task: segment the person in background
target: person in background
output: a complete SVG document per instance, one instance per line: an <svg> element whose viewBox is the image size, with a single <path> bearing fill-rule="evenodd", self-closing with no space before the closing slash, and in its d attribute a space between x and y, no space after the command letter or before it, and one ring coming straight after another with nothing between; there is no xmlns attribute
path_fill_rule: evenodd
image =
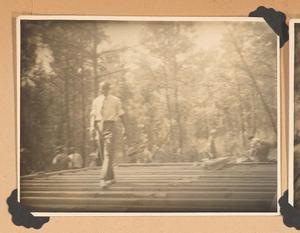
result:
<svg viewBox="0 0 300 233"><path fill-rule="evenodd" d="M210 129L209 136L207 144L207 152L209 156L210 159L213 159L217 157L217 152L215 144L215 140L216 134L217 133L216 129L212 129L211 131Z"/></svg>
<svg viewBox="0 0 300 233"><path fill-rule="evenodd" d="M67 170L70 160L67 154L64 153L64 147L60 146L59 145L56 149L56 155L52 161L52 163L55 167L55 170Z"/></svg>
<svg viewBox="0 0 300 233"><path fill-rule="evenodd" d="M140 158L141 156L141 162L144 163L149 163L153 162L153 156L151 152L149 151L145 145L141 145L140 148L141 154Z"/></svg>
<svg viewBox="0 0 300 233"><path fill-rule="evenodd" d="M63 146L62 148L62 152L67 155L68 155L68 151L67 147Z"/></svg>
<svg viewBox="0 0 300 233"><path fill-rule="evenodd" d="M128 148L127 155L129 157L129 161L127 162L132 163L137 163L138 157L140 152L139 147L139 143L135 140L131 142L131 146Z"/></svg>
<svg viewBox="0 0 300 233"><path fill-rule="evenodd" d="M97 162L96 161L98 157L97 156L97 152L93 152L89 155L90 157L89 167L93 167L97 166Z"/></svg>
<svg viewBox="0 0 300 233"><path fill-rule="evenodd" d="M255 136L251 136L248 138L251 142L250 143L250 160L253 160L257 162L265 162L269 161L268 156L271 149L276 147L276 143L273 143L263 139L257 138L253 137Z"/></svg>
<svg viewBox="0 0 300 233"><path fill-rule="evenodd" d="M92 104L92 110L90 114L91 118L90 123L90 133L92 136L96 129L101 136L99 140L103 139L103 146L100 148L104 158L101 171L100 180L100 187L104 189L108 187L108 185L115 183L114 171L113 170L114 150L114 146L116 134L116 123L120 118L124 128L124 135L126 135L126 126L124 116L125 113L122 108L120 99L110 94L110 84L107 82L102 82L98 85L102 93L102 94L95 99ZM100 143L97 145L101 145L101 141Z"/></svg>
<svg viewBox="0 0 300 233"><path fill-rule="evenodd" d="M77 154L72 146L69 150L70 151L70 155L68 156L70 160L69 167L71 168L78 169L83 167L83 160L82 156L78 153Z"/></svg>
<svg viewBox="0 0 300 233"><path fill-rule="evenodd" d="M20 174L21 176L25 175L29 175L33 170L32 168L31 170L31 166L30 155L29 150L25 148L21 148L20 153Z"/></svg>

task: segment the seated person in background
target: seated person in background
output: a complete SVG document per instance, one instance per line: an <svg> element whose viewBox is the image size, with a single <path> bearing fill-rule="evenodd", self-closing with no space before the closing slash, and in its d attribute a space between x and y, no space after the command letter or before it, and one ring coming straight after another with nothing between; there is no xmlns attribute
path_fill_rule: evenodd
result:
<svg viewBox="0 0 300 233"><path fill-rule="evenodd" d="M93 167L97 166L97 162L96 161L98 157L97 154L97 152L94 152L90 154L90 158L89 167Z"/></svg>
<svg viewBox="0 0 300 233"><path fill-rule="evenodd" d="M64 153L64 147L60 146L56 148L56 155L53 160L52 163L55 167L55 170L64 170L68 169L68 167L70 160L67 154Z"/></svg>
<svg viewBox="0 0 300 233"><path fill-rule="evenodd" d="M33 170L31 168L31 163L29 150L25 149L27 148L22 148L20 151L20 174L21 176L25 175L29 175Z"/></svg>
<svg viewBox="0 0 300 233"><path fill-rule="evenodd" d="M127 154L129 158L129 161L127 162L132 163L136 163L137 161L138 156L139 156L140 151L138 145L139 147L139 143L136 141L132 141L131 145L132 146L128 148Z"/></svg>
<svg viewBox="0 0 300 233"><path fill-rule="evenodd" d="M141 145L140 148L141 151L140 156L138 160L138 162L145 163L149 163L153 162L153 156L151 152L147 149L145 145Z"/></svg>
<svg viewBox="0 0 300 233"><path fill-rule="evenodd" d="M215 141L216 133L217 133L216 129L212 129L209 133L209 136L207 144L207 152L209 156L209 159L213 159L217 157L217 153L215 145Z"/></svg>
<svg viewBox="0 0 300 233"><path fill-rule="evenodd" d="M73 168L75 169L82 168L83 166L83 160L81 155L75 152L74 148L72 147L68 150L70 150L70 155L68 156L70 160L69 164L69 168Z"/></svg>
<svg viewBox="0 0 300 233"><path fill-rule="evenodd" d="M265 140L258 138L253 137L255 136L251 136L248 138L251 142L250 147L250 159L259 162L264 162L269 161L268 157L270 149L274 148L276 147L276 143L272 143Z"/></svg>

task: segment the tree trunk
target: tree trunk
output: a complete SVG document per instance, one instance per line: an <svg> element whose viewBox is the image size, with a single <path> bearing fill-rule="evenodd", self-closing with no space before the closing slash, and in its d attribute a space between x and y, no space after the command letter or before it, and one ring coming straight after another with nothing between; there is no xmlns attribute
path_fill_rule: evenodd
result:
<svg viewBox="0 0 300 233"><path fill-rule="evenodd" d="M253 129L252 134L255 135L256 131L256 110L255 112L256 108L256 100L255 89L253 85Z"/></svg>
<svg viewBox="0 0 300 233"><path fill-rule="evenodd" d="M180 108L178 101L178 88L177 77L177 73L175 70L174 74L175 84L174 96L175 94L175 103L176 119L178 126L179 133L178 134L178 145L181 150L183 146L183 130L181 122L181 113L179 108ZM175 66L174 69L176 69Z"/></svg>
<svg viewBox="0 0 300 233"><path fill-rule="evenodd" d="M238 89L238 95L240 102L240 108L239 106L240 111L241 125L242 137L243 143L243 147L246 148L246 144L245 137L244 133L245 133L244 121L243 112L243 104L241 95L240 86L239 84L237 85Z"/></svg>
<svg viewBox="0 0 300 233"><path fill-rule="evenodd" d="M98 63L97 65L98 59L97 47L98 45L97 28L97 24L94 24L93 42L92 55L93 72L94 80L94 98L96 98L99 94L98 86L99 82L98 77Z"/></svg>
<svg viewBox="0 0 300 233"><path fill-rule="evenodd" d="M86 151L86 132L86 116L85 99L86 99L85 92L85 85L83 80L83 76L82 74L81 81L81 89L82 107L82 135L81 150L83 161L84 166L87 167L87 161L86 156L87 158Z"/></svg>
<svg viewBox="0 0 300 233"><path fill-rule="evenodd" d="M168 114L170 126L170 140L172 143L174 135L173 131L172 118L172 116L170 102L169 89L169 85L168 78L166 75L166 98L167 104Z"/></svg>
<svg viewBox="0 0 300 233"><path fill-rule="evenodd" d="M65 78L65 94L64 92L65 98L65 122L67 126L67 131L66 135L67 137L65 142L64 142L69 149L70 145L70 140L71 136L70 129L70 122L69 111L70 113L69 106L69 78L67 75Z"/></svg>
<svg viewBox="0 0 300 233"><path fill-rule="evenodd" d="M258 94L259 95L263 105L270 119L273 130L277 135L277 127L276 123L266 102L262 94L255 78L253 74L245 60L237 43L232 33L228 27L228 29L229 33L233 41L233 43L238 53L245 68L245 71L248 75L252 81L253 84Z"/></svg>

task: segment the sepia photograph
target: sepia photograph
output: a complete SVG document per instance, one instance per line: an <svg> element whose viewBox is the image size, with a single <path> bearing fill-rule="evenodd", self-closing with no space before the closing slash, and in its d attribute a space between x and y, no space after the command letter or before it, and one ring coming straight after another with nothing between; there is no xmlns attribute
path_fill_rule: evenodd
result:
<svg viewBox="0 0 300 233"><path fill-rule="evenodd" d="M35 216L122 216L151 215L279 215L278 200L280 196L280 133L279 38L262 18L141 17L39 16L19 16L17 20L17 65L18 184L20 203ZM295 39L295 113L297 112L297 59L297 40ZM300 145L300 135L295 117L295 174L300 171L296 166L296 140ZM295 38L300 36L300 27L295 26Z"/></svg>
<svg viewBox="0 0 300 233"><path fill-rule="evenodd" d="M300 50L300 19L292 19L290 22L290 42L289 47L290 53L289 58L290 64L290 73L289 108L289 173L289 203L294 206L297 211L300 212L300 151L300 119L299 115L300 111Z"/></svg>

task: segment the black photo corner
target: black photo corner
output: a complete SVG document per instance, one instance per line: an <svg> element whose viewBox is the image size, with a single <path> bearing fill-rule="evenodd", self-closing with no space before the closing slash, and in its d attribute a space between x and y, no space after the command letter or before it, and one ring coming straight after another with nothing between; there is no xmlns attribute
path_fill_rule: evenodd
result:
<svg viewBox="0 0 300 233"><path fill-rule="evenodd" d="M288 191L287 189L284 193L284 195L279 199L280 211L283 217L283 223L288 227L295 227L295 229L300 230L300 214L288 201Z"/></svg>
<svg viewBox="0 0 300 233"><path fill-rule="evenodd" d="M24 226L25 228L29 228L40 229L45 223L49 222L50 218L48 217L36 217L31 214L24 206L17 201L18 191L17 189L16 189L12 191L11 196L7 198L8 210L9 212L12 216L12 222L17 226Z"/></svg>
<svg viewBox="0 0 300 233"><path fill-rule="evenodd" d="M249 17L263 17L266 22L280 38L280 48L282 48L285 43L289 40L288 27L286 23L286 16L284 13L276 11L271 8L265 8L264 6L260 6L254 11L249 14ZM283 217L283 223L288 227L294 227L298 230L300 230L300 214L288 201L288 190L286 190L283 196L278 200L280 207L280 212Z"/></svg>
<svg viewBox="0 0 300 233"><path fill-rule="evenodd" d="M275 11L274 9L270 8L266 8L263 6L259 6L257 9L249 14L249 17L262 17L266 22L280 38L280 48L282 48L285 43L289 40L288 27L286 23L286 15L283 13L279 11Z"/></svg>

